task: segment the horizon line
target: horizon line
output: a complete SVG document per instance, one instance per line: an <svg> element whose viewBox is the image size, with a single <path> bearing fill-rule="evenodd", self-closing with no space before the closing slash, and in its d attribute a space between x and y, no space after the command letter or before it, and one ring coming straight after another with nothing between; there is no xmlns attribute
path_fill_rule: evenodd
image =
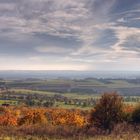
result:
<svg viewBox="0 0 140 140"><path fill-rule="evenodd" d="M1 71L73 71L77 72L75 71L79 72L77 71L82 72L89 72L87 71L92 72L98 72L96 71L101 72L127 72L125 71L132 72L140 72L140 70L46 70L48 69L44 70L45 69L41 70L34 70L22 69L24 70L18 69L17 70L11 69L6 69L4 70L0 70Z"/></svg>

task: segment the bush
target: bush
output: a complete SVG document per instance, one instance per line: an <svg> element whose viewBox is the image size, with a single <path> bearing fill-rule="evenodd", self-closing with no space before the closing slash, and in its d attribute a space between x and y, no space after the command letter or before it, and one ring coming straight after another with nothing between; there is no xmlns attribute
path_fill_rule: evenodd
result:
<svg viewBox="0 0 140 140"><path fill-rule="evenodd" d="M132 113L132 121L135 123L140 123L140 103L134 110Z"/></svg>
<svg viewBox="0 0 140 140"><path fill-rule="evenodd" d="M39 109L35 108L37 109L27 109L24 113L22 117L21 117L19 121L19 125L27 124L25 125L33 124L37 124L41 123L39 124L44 123L44 125L47 121L47 119L45 115L45 110Z"/></svg>
<svg viewBox="0 0 140 140"><path fill-rule="evenodd" d="M109 130L113 129L114 124L118 123L118 122L122 121L123 115L123 101L122 97L118 95L115 93L111 93L109 94L104 94L101 98L99 102L95 107L94 111L92 111L90 120L91 120L90 122L96 126L96 127L104 129L109 129Z"/></svg>

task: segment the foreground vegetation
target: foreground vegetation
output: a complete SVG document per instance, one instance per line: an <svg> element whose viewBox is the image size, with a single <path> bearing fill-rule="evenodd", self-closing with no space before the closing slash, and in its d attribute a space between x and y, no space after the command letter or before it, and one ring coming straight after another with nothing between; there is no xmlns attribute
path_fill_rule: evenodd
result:
<svg viewBox="0 0 140 140"><path fill-rule="evenodd" d="M134 140L140 139L140 105L136 106L128 105L124 104L123 98L115 93L111 93L109 94L104 94L98 102L97 102L95 107L91 110L66 109L59 108L41 107L14 106L6 107L0 107L0 138L4 140L5 139L18 140L48 140L63 139L78 140L76 139L82 140L107 139L107 140L122 139L136 139Z"/></svg>
<svg viewBox="0 0 140 140"><path fill-rule="evenodd" d="M8 136L0 137L1 140L130 140L128 139L133 140L138 140L140 139L140 135L137 133L131 131L131 132L124 134L119 135L118 133L118 135L114 134L108 135L97 136L91 137L82 137L84 136L75 137L71 138L73 137L67 138L69 137L63 138L53 138L45 137L29 136L10 136L10 137Z"/></svg>

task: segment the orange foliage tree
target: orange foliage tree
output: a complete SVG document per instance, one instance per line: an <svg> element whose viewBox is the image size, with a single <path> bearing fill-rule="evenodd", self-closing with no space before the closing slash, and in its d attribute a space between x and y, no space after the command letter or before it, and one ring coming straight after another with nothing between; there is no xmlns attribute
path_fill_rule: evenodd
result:
<svg viewBox="0 0 140 140"><path fill-rule="evenodd" d="M6 109L2 111L0 115L0 125L5 126L15 126L19 123L17 123L18 121L18 117L15 113L15 111L8 109Z"/></svg>
<svg viewBox="0 0 140 140"><path fill-rule="evenodd" d="M45 110L43 109L39 109L35 108L31 109L32 108L24 110L19 120L19 125L28 124L33 124L42 123L46 123L47 121L47 119L45 115Z"/></svg>

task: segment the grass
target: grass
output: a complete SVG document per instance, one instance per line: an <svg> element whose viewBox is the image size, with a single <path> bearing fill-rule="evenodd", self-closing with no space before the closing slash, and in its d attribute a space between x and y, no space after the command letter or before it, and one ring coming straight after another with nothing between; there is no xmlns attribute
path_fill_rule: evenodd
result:
<svg viewBox="0 0 140 140"><path fill-rule="evenodd" d="M104 84L108 87L113 88L127 88L140 87L139 83L138 85L130 83L126 82L128 81L120 80L111 80L109 81L113 83L109 84Z"/></svg>
<svg viewBox="0 0 140 140"><path fill-rule="evenodd" d="M12 91L16 93L17 93L21 94L19 93L24 94L45 94L49 96L52 96L58 94L60 93L57 93L45 91L33 90L25 89L13 89L9 90L12 92Z"/></svg>
<svg viewBox="0 0 140 140"><path fill-rule="evenodd" d="M92 94L86 94L72 93L63 93L65 94L60 94L62 95L69 98L78 99L86 99L90 98L99 99L100 97L100 95Z"/></svg>
<svg viewBox="0 0 140 140"><path fill-rule="evenodd" d="M52 92L44 91L36 90L22 89L14 89L14 88L9 91L13 92L12 91L19 94L44 94L49 96L53 96L57 94L60 95L70 98L75 99L75 98L78 99L85 99L92 98L96 98L96 99L100 97L99 95L93 94L86 94L72 93L60 93Z"/></svg>
<svg viewBox="0 0 140 140"><path fill-rule="evenodd" d="M18 103L18 101L14 100L0 100L0 105L4 104L17 105Z"/></svg>
<svg viewBox="0 0 140 140"><path fill-rule="evenodd" d="M5 137L0 137L0 140L140 140L140 135L138 134L133 133L131 134L127 134L117 135L119 136L115 135L103 136L87 137L79 137L81 136L73 138L67 138L69 137L65 138L57 138L41 137L35 137L31 136L17 137L14 136L8 137L9 136Z"/></svg>
<svg viewBox="0 0 140 140"><path fill-rule="evenodd" d="M84 107L76 105L67 105L62 102L58 102L54 105L57 105L55 106L59 108L70 109L76 109L89 110L93 108L94 107Z"/></svg>

